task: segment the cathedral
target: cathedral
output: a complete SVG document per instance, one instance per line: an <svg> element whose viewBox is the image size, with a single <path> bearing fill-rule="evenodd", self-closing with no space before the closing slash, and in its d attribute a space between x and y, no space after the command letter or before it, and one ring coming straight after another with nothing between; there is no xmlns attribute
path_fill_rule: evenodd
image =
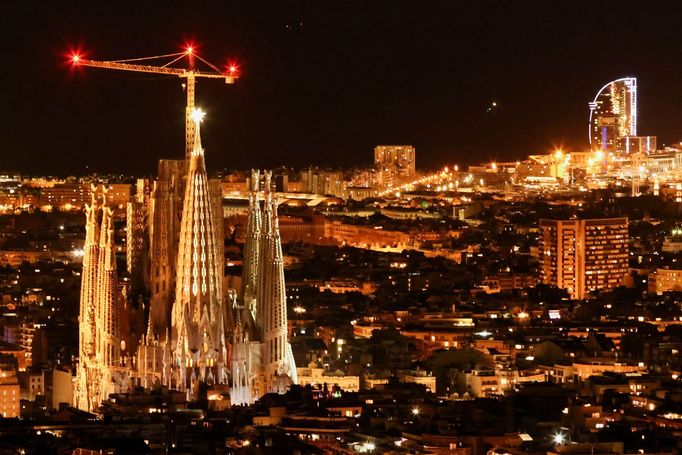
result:
<svg viewBox="0 0 682 455"><path fill-rule="evenodd" d="M277 212L277 200L271 192L271 172L265 172L263 206L261 211L259 184L259 173L255 170L252 174L243 269L241 303L233 306L235 326L233 339L231 404L250 404L265 393L275 392L283 394L292 383L297 383L297 374L292 351L288 339L286 298L282 250Z"/></svg>
<svg viewBox="0 0 682 455"><path fill-rule="evenodd" d="M223 240L216 237L216 218L211 200L203 150L201 146L199 126L200 118L196 119L194 147L190 158L185 188L177 261L175 287L175 299L172 307L171 324L171 348L173 353L171 386L182 391L191 390L197 381L221 384L227 384L226 301L222 286L224 273Z"/></svg>
<svg viewBox="0 0 682 455"><path fill-rule="evenodd" d="M120 331L121 303L118 287L114 239L113 214L111 209L106 206L106 190L102 190L102 203L99 202L97 188L92 186L92 203L86 207L86 236L84 244L83 267L81 275L81 300L79 318L79 360L74 388L74 406L87 411L94 411L109 394L127 389L128 375L121 356L121 340Z"/></svg>
<svg viewBox="0 0 682 455"><path fill-rule="evenodd" d="M249 208L241 287L238 291L225 286L222 205L219 183L208 179L200 134L201 115L194 115L193 148L186 161L165 160L164 171L172 178L155 182L145 216L149 223L149 241L135 243L149 246L149 261L146 282L152 292L145 332L134 355L125 362L120 351L121 336L118 321L121 316L114 249L112 211L99 205L93 195L93 204L86 208L87 223L82 279L80 320L80 354L75 383L74 405L93 412L109 394L133 385L149 388L164 387L185 392L188 400L196 399L200 384L221 385L229 389L232 405L250 405L266 393L284 393L291 384L297 383L296 369L287 331L287 311L282 249L277 211L278 200L271 190L271 173L253 171L249 190ZM138 203L137 209L147 207Z"/></svg>

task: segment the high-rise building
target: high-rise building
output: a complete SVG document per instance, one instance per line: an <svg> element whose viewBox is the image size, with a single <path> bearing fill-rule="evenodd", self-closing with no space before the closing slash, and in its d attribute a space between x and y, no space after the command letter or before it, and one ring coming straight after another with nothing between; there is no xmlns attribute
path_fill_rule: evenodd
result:
<svg viewBox="0 0 682 455"><path fill-rule="evenodd" d="M416 162L415 147L407 145L380 145L375 147L374 152L374 164L380 176L380 185L385 189L389 189L413 177L416 172Z"/></svg>
<svg viewBox="0 0 682 455"><path fill-rule="evenodd" d="M227 383L227 346L225 328L226 308L222 289L224 260L222 239L218 240L218 228L214 214L216 204L211 194L199 132L200 120L197 115L195 126L194 147L188 165L178 249L174 300L171 319L171 346L174 370L171 382L174 387L193 395L196 381L221 384Z"/></svg>
<svg viewBox="0 0 682 455"><path fill-rule="evenodd" d="M589 141L593 150L612 151L619 151L619 146L624 143L623 138L630 136L637 136L637 79L632 77L624 77L605 84L597 93L593 101L589 103L590 112L589 129Z"/></svg>
<svg viewBox="0 0 682 455"><path fill-rule="evenodd" d="M98 202L96 188L92 187L92 203L86 206L86 237L84 246L83 267L81 275L81 291L79 325L79 358L74 389L74 406L87 411L95 411L109 393L117 392L126 387L126 376L121 366L121 337L119 331L120 305L117 277L114 238L113 212L106 204L106 189L102 193L103 203Z"/></svg>
<svg viewBox="0 0 682 455"><path fill-rule="evenodd" d="M300 176L301 182L301 189L303 192L323 195L332 195L338 197L345 197L346 194L343 173L339 171L327 171L310 168L301 172Z"/></svg>
<svg viewBox="0 0 682 455"><path fill-rule="evenodd" d="M594 291L610 290L621 285L628 272L628 218L608 218L602 219L540 220L540 278L543 283L553 285L566 290L573 299L582 299Z"/></svg>

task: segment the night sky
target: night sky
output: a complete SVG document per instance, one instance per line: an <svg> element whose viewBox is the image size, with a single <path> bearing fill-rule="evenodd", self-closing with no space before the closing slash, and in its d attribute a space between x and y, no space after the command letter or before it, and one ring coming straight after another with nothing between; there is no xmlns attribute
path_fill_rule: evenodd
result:
<svg viewBox="0 0 682 455"><path fill-rule="evenodd" d="M586 149L588 102L605 82L625 75L639 78L639 134L659 135L659 144L682 141L682 45L679 2L572 1L446 1L350 0L186 2L139 0L88 2L1 2L0 35L3 45L0 124L1 168L31 174L78 175L94 172L153 174L158 158L181 158L184 145L184 95L178 78L83 68L73 73L66 61L70 49L80 48L87 57L106 60L178 52L188 40L195 42L201 55L221 66L233 58L240 63L242 78L232 87L220 81L198 81L198 103L208 113L201 132L210 170L287 165L351 166L369 164L375 144L413 144L417 150L417 166L426 169L452 162L467 163L489 160L514 160L562 146L569 151ZM493 101L498 107L487 111Z"/></svg>

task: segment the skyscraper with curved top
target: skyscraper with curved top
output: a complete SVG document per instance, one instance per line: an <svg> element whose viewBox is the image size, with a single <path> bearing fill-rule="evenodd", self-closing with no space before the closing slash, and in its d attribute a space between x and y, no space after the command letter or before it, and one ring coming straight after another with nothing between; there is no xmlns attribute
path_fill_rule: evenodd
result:
<svg viewBox="0 0 682 455"><path fill-rule="evenodd" d="M624 138L631 136L637 136L637 79L633 77L624 77L612 81L604 85L597 93L593 101L589 103L590 112L589 129L588 134L590 145L593 150L617 151Z"/></svg>

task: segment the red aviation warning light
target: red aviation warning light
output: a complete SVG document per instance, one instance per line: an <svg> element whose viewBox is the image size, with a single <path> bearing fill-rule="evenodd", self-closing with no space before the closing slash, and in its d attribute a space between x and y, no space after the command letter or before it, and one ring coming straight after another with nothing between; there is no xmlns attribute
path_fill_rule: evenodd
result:
<svg viewBox="0 0 682 455"><path fill-rule="evenodd" d="M237 63L233 62L228 62L225 68L226 68L226 75L231 78L238 78L239 76L239 66Z"/></svg>
<svg viewBox="0 0 682 455"><path fill-rule="evenodd" d="M71 58L72 63L74 64L78 64L80 61L80 55L78 54L73 54Z"/></svg>

